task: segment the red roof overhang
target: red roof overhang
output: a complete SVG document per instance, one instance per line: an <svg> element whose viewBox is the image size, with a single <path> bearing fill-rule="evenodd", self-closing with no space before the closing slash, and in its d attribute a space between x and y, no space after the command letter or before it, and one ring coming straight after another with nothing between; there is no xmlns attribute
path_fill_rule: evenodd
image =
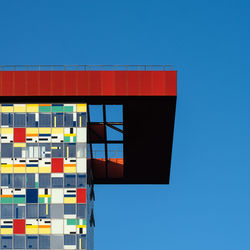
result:
<svg viewBox="0 0 250 250"><path fill-rule="evenodd" d="M177 96L177 71L0 71L0 96Z"/></svg>

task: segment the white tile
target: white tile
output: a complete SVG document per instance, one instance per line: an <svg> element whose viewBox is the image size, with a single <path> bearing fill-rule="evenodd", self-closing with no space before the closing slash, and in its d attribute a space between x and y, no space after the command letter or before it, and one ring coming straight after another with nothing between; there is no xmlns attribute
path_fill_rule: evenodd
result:
<svg viewBox="0 0 250 250"><path fill-rule="evenodd" d="M87 142L87 135L86 128L77 128L77 142Z"/></svg>
<svg viewBox="0 0 250 250"><path fill-rule="evenodd" d="M51 197L52 195L51 199L51 203L63 203L64 194L63 193L63 189L52 189L52 193Z"/></svg>
<svg viewBox="0 0 250 250"><path fill-rule="evenodd" d="M87 159L85 158L77 158L77 173L86 173L87 165L86 167L87 163Z"/></svg>
<svg viewBox="0 0 250 250"><path fill-rule="evenodd" d="M51 228L51 233L54 234L63 234L63 220L56 219L52 219Z"/></svg>

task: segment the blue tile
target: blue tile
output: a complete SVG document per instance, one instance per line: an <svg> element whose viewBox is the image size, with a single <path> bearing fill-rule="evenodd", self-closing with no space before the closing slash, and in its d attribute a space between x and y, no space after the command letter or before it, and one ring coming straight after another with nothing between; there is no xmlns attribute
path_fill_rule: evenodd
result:
<svg viewBox="0 0 250 250"><path fill-rule="evenodd" d="M38 203L38 190L36 189L26 189L26 202L29 203Z"/></svg>

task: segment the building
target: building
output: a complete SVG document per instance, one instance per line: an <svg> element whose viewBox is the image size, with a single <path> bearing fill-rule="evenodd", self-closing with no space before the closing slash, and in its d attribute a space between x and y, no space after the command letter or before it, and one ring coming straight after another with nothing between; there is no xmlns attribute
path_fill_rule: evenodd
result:
<svg viewBox="0 0 250 250"><path fill-rule="evenodd" d="M2 66L0 71L1 121L1 226L1 249L93 249L94 214L93 210L94 196L93 184L168 184L170 170L176 99L176 72L165 66L118 66L114 67L106 66L28 66L24 67Z"/></svg>

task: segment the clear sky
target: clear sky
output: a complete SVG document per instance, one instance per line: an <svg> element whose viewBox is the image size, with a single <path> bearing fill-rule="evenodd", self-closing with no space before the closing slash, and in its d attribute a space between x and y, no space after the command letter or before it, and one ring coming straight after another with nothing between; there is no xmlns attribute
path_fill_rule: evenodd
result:
<svg viewBox="0 0 250 250"><path fill-rule="evenodd" d="M95 250L153 250L181 250L185 249L200 250L250 250L250 117L249 112L250 96L250 1L230 0L189 1L179 0L174 1L162 0L95 0L67 0L0 0L0 65L31 64L173 64L178 73L178 96L170 186L96 186L95 215L96 219L95 242Z"/></svg>

